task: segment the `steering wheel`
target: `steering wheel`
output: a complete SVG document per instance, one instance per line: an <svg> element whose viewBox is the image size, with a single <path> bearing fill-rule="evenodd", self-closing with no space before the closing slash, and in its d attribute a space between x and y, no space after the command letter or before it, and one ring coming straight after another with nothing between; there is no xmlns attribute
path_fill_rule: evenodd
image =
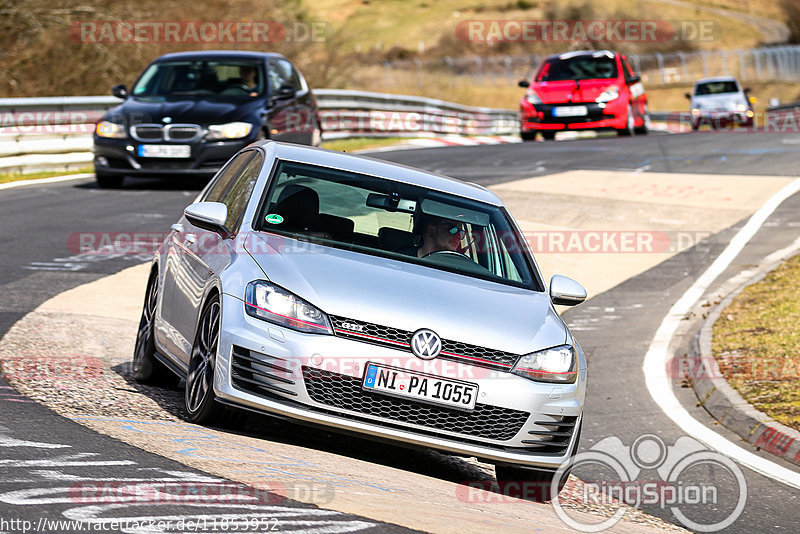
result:
<svg viewBox="0 0 800 534"><path fill-rule="evenodd" d="M463 258L468 260L472 262L473 260L465 254L461 252L450 250L440 250L438 251L434 251L427 254L422 258L426 258L433 255L442 255L446 256L451 255L459 258Z"/></svg>

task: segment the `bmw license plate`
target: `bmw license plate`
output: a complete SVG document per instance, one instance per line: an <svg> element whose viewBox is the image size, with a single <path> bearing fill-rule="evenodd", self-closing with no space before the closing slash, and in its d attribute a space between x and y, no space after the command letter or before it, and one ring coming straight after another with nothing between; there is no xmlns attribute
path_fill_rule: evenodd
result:
<svg viewBox="0 0 800 534"><path fill-rule="evenodd" d="M138 146L138 157L144 157L167 158L191 158L191 145L168 145L146 144Z"/></svg>
<svg viewBox="0 0 800 534"><path fill-rule="evenodd" d="M372 363L367 363L362 384L363 389L378 392L392 396L434 404L442 405L459 410L471 410L475 407L478 391L478 385L467 382L443 378L422 373L411 372L406 370Z"/></svg>
<svg viewBox="0 0 800 534"><path fill-rule="evenodd" d="M586 116L588 112L587 106L563 106L553 108L553 116L558 117L565 117Z"/></svg>

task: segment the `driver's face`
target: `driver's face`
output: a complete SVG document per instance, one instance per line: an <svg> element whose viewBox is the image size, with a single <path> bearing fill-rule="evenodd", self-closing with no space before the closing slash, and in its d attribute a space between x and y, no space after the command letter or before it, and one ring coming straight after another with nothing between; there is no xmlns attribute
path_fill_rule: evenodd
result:
<svg viewBox="0 0 800 534"><path fill-rule="evenodd" d="M456 223L448 222L440 222L432 226L433 228L432 237L437 250L456 250L460 247L461 237L463 230L462 226Z"/></svg>

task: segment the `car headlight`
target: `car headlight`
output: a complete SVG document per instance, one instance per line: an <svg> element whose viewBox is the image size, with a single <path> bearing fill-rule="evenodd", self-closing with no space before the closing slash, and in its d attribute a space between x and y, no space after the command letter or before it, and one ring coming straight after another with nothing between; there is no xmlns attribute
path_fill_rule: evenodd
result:
<svg viewBox="0 0 800 534"><path fill-rule="evenodd" d="M596 100L597 103L603 103L612 101L619 97L619 90L617 86L612 86L607 88L604 92L599 95Z"/></svg>
<svg viewBox="0 0 800 534"><path fill-rule="evenodd" d="M696 107L691 110L691 114L694 116L699 116L701 113L700 109L697 107Z"/></svg>
<svg viewBox="0 0 800 534"><path fill-rule="evenodd" d="M533 105L542 104L542 101L534 91L529 91L528 93L527 91L525 98L529 103Z"/></svg>
<svg viewBox="0 0 800 534"><path fill-rule="evenodd" d="M574 383L577 377L577 360L574 345L562 345L525 355L520 358L512 369L512 373L527 378L537 381L565 383Z"/></svg>
<svg viewBox="0 0 800 534"><path fill-rule="evenodd" d="M308 333L329 334L333 333L329 320L326 314L314 306L290 292L280 287L265 281L253 281L247 285L245 299L245 310L248 315L289 328Z"/></svg>
<svg viewBox="0 0 800 534"><path fill-rule="evenodd" d="M736 110L740 112L745 112L748 108L748 106L742 103L736 105Z"/></svg>
<svg viewBox="0 0 800 534"><path fill-rule="evenodd" d="M242 122L233 122L219 125L210 125L208 128L208 132L205 138L210 140L217 139L236 139L245 137L250 134L253 128L252 123Z"/></svg>
<svg viewBox="0 0 800 534"><path fill-rule="evenodd" d="M96 124L96 133L99 137L108 138L127 138L127 133L124 125L104 120Z"/></svg>

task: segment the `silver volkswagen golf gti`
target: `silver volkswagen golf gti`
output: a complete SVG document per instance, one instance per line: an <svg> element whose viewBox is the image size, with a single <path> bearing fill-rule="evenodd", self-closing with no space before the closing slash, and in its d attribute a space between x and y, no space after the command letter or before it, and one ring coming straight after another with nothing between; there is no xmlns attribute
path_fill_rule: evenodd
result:
<svg viewBox="0 0 800 534"><path fill-rule="evenodd" d="M499 198L485 188L405 166L337 152L267 141L244 148L225 165L178 221L154 258L132 363L135 379L153 383L175 374L186 380L185 401L189 420L206 424L220 423L239 408L291 418L295 421L494 462L499 480L524 480L559 489L566 477L553 481L555 471L574 454L579 441L586 381L586 357L553 305L575 305L586 299L585 289L568 278L555 275L547 288L524 237Z"/></svg>

